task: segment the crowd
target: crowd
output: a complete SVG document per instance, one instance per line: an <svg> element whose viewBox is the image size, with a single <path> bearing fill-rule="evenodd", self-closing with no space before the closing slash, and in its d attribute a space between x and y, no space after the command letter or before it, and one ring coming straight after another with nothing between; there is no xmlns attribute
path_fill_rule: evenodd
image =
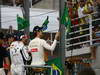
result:
<svg viewBox="0 0 100 75"><path fill-rule="evenodd" d="M100 18L99 20L100 16L100 13L99 15L100 9L100 1L98 0L73 0L75 1L71 0L68 0L67 3L67 5L69 9L69 13L71 20L72 25L71 29L71 33L72 32L68 38L71 39L69 38L74 38L68 42L70 42L70 44L73 44L81 42L89 41L90 39L91 33L93 34L91 38L92 38L92 43L94 44L97 42L95 41L94 43L93 39L97 39L97 37L93 35L96 35L96 32L100 31L100 30L99 26L100 28L99 22L100 24ZM86 47L92 45L88 43L82 43L84 44L73 45L68 48L68 50L73 49L81 48ZM90 29L87 29L91 27L92 28L92 32ZM96 29L97 27L98 31ZM82 36L84 37L79 37ZM90 35L88 35L89 33ZM86 35L88 36L85 36Z"/></svg>
<svg viewBox="0 0 100 75"><path fill-rule="evenodd" d="M7 34L3 34L3 32L0 32L0 75L25 75L26 72L25 71L24 67L21 66L28 64L29 64L27 61L31 61L30 62L30 65L38 66L41 66L46 64L45 62L44 49L46 49L52 51L55 49L59 35L59 33L56 33L55 38L52 44L50 46L45 40L41 39L43 35L42 32L43 32L41 27L37 26L35 28L34 26L33 33L34 39L29 42L29 36L25 35L27 34L16 35L14 32L8 31ZM72 30L71 28L72 32L85 29L85 28L89 28L89 18L95 19L100 18L100 1L98 0L78 0L77 2L73 3L72 0L68 0L69 14L71 18L72 19L77 18L79 19L72 20L72 25L77 27L73 27ZM100 21L99 19L95 21L92 21L93 29L92 28L93 35L93 39L100 38L100 33L95 33L99 31L100 31L100 27L99 25ZM90 39L87 37L83 37L83 38L71 40L70 43L71 44L88 40ZM85 31L80 31L77 35L77 33L71 35L71 39L72 38L89 33L89 31L83 32ZM95 47L92 46L91 48L92 52L92 57L95 58ZM71 47L72 49L78 47L83 46L83 44L80 45ZM84 16L86 15L94 13L95 11L97 13L92 15L94 16ZM100 40L96 40L96 41L92 43L95 43L97 44L100 43ZM79 24L83 24L78 26L75 26ZM81 75L81 73L78 74ZM19 34L18 32L17 34Z"/></svg>
<svg viewBox="0 0 100 75"><path fill-rule="evenodd" d="M99 14L100 10L100 0L67 0L67 6L69 9L69 13L71 20L72 25L71 29L71 33L69 33L69 37L67 37L68 41L67 41L69 46L67 48L68 52L70 50L72 54L71 53L72 57L67 59L71 59L71 63L73 64L73 63L78 65L77 68L78 71L77 72L81 71L79 70L83 68L84 67L79 65L82 65L80 64L84 65L82 64L82 60L84 60L84 56L86 56L85 57L88 61L91 60L92 60L92 61L90 64L90 62L87 64L91 65L91 63L93 64L93 60L95 61L97 59L96 54L97 46L100 45L100 12ZM73 50L83 48L82 50L85 50L83 49L87 48L90 47L91 53L91 55L90 56L84 55L80 56L82 55L78 56L77 55L75 59L73 55L74 53L74 51ZM78 74L81 75L91 75L93 74L89 74L89 70L88 72L84 71L82 71L83 72ZM76 74L76 71L74 67L75 72ZM93 75L95 75L94 72ZM75 60L78 59L80 60ZM72 75L72 70L71 73ZM90 42L87 42L88 41Z"/></svg>
<svg viewBox="0 0 100 75"><path fill-rule="evenodd" d="M38 66L42 66L46 64L45 62L45 58L44 51L46 49L52 51L55 49L59 35L60 35L59 32L56 33L54 41L51 45L47 43L44 39L40 39L43 37L43 33L42 33L43 31L41 27L37 26L35 28L34 26L33 33L34 39L32 39L29 43L28 40L29 42L29 37L25 34L18 36L17 36L12 33L11 34L9 33L5 35L5 34L2 33L4 32L0 32L0 75L26 75L25 68L23 66L28 64L29 65Z"/></svg>

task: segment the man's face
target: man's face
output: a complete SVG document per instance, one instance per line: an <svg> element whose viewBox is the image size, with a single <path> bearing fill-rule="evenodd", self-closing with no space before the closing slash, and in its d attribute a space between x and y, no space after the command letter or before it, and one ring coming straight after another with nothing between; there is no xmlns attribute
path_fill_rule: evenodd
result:
<svg viewBox="0 0 100 75"><path fill-rule="evenodd" d="M84 1L80 1L79 3L80 7L82 7L86 4L85 3Z"/></svg>
<svg viewBox="0 0 100 75"><path fill-rule="evenodd" d="M43 36L43 32L41 31L39 31L38 35L39 35L41 39Z"/></svg>
<svg viewBox="0 0 100 75"><path fill-rule="evenodd" d="M22 40L25 45L29 44L28 43L28 38L23 38Z"/></svg>
<svg viewBox="0 0 100 75"><path fill-rule="evenodd" d="M10 42L13 42L14 41L14 37L12 37L8 38L9 43Z"/></svg>

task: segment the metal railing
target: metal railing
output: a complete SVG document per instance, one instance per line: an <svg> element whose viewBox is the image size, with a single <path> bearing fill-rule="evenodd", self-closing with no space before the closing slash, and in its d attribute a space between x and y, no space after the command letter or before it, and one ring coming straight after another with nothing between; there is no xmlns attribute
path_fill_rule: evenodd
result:
<svg viewBox="0 0 100 75"><path fill-rule="evenodd" d="M66 41L66 44L65 44L65 49L69 51L70 49L74 49L74 48L69 48L69 47L82 46L82 44L88 44L88 47L92 45L95 45L95 43L94 43L95 41L100 40L100 38L96 38L95 40L93 36L94 33L93 33L94 27L95 25L93 25L93 22L96 22L97 20L100 20L100 18L93 19L93 17L97 12L95 12L91 14L86 15L80 18L75 18L75 19L72 19L72 21L73 21L77 19L79 20L79 19L82 19L82 18L88 18L89 19L89 21L83 24L77 24L77 25L73 25L71 26L71 29L76 27L76 28L83 27L87 25L87 27L84 28L84 29L81 29L81 30L78 29L78 30L75 30L69 33L69 35L68 36L70 36L70 37L67 38L67 36L65 40ZM75 41L75 40L80 40L76 42L73 42L73 41ZM83 32L83 34L81 35L80 32ZM82 38L84 39L85 38L86 39L81 41ZM80 47L80 49L84 47ZM77 36L76 34L78 34ZM71 43L72 41L73 43ZM66 36L66 33L65 36ZM68 43L70 43L68 44ZM96 33L96 32L95 32ZM72 36L73 35L73 36ZM72 36L72 37L71 36Z"/></svg>
<svg viewBox="0 0 100 75"><path fill-rule="evenodd" d="M39 66L27 65L22 66L24 67L26 71L26 75L47 75L51 75L53 73L53 69L52 66L47 65L41 66ZM48 72L49 69L50 73L50 74Z"/></svg>

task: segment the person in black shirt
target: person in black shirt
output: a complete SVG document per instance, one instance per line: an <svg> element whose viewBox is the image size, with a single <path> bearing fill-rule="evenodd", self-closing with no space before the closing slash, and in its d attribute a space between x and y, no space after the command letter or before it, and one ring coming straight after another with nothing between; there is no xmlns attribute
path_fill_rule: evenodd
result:
<svg viewBox="0 0 100 75"><path fill-rule="evenodd" d="M100 23L100 0L93 0L94 2L94 12L97 12L93 15L93 19L96 19L96 21L93 21L92 25L94 26L98 25L99 27Z"/></svg>
<svg viewBox="0 0 100 75"><path fill-rule="evenodd" d="M7 69L9 70L10 69L9 65L10 65L8 57L8 54L5 48L2 46L3 42L3 35L4 37L3 33L0 32L0 75L5 75L4 68L3 67L3 63L6 64Z"/></svg>

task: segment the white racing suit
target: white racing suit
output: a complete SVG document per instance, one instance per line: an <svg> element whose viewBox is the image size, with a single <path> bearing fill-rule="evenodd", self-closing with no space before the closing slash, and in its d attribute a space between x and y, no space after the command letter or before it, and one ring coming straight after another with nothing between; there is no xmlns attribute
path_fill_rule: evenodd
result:
<svg viewBox="0 0 100 75"><path fill-rule="evenodd" d="M4 71L4 68L0 68L0 75L6 75Z"/></svg>
<svg viewBox="0 0 100 75"><path fill-rule="evenodd" d="M40 66L45 65L44 54L44 48L52 51L55 49L57 41L55 39L52 45L50 46L45 40L38 38L36 38L31 41L30 42L28 47L31 52L32 56L32 61L31 65L36 66Z"/></svg>
<svg viewBox="0 0 100 75"><path fill-rule="evenodd" d="M26 45L25 47L23 43L19 41L16 41L12 43L10 49L11 65L11 71L12 75L25 75L25 70L23 66L24 64L24 59L27 60L31 59L30 58L27 52L28 47L27 49Z"/></svg>

